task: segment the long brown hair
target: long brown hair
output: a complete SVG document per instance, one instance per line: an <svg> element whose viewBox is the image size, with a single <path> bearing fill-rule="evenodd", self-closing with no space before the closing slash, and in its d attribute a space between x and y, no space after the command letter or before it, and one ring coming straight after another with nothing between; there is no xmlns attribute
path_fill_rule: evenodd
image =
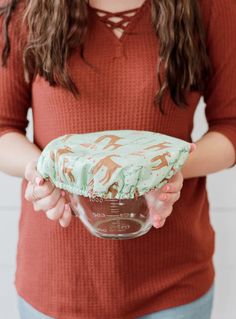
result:
<svg viewBox="0 0 236 319"><path fill-rule="evenodd" d="M10 43L8 33L8 27L11 17L19 2L24 1L25 8L22 21L27 23L28 31L28 39L23 51L23 57L25 80L29 83L37 73L43 77L52 85L59 84L73 93L75 97L79 97L79 90L73 82L66 67L66 61L72 49L76 47L80 48L81 56L83 56L83 46L87 28L88 14L86 0L11 0L5 6L0 8L0 15L4 15L3 26L5 41L5 46L2 53L2 65L5 66L10 52ZM173 101L180 107L186 107L186 93L191 90L203 91L205 85L210 72L210 65L206 49L204 28L197 0L151 0L152 8L152 19L155 31L160 43L158 68L157 75L160 87L155 97L155 102L160 105L162 113L162 101L165 94L168 90Z"/></svg>

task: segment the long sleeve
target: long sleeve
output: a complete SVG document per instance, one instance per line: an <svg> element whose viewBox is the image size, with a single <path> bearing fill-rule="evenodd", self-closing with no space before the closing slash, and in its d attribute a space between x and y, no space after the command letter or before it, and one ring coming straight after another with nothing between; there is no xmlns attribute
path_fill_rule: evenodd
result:
<svg viewBox="0 0 236 319"><path fill-rule="evenodd" d="M23 69L22 52L19 45L20 41L19 37L21 33L20 9L18 7L13 14L9 26L9 34L11 46L10 56L7 61L7 67L0 65L0 136L8 132L16 131L25 134L28 123L27 118L27 111L31 104L31 86L25 82L23 74ZM0 17L0 51L1 55L4 43L3 38L3 17Z"/></svg>
<svg viewBox="0 0 236 319"><path fill-rule="evenodd" d="M236 1L232 0L213 0L211 3L211 15L208 32L207 43L208 52L212 66L212 75L204 96L206 104L205 112L209 127L208 131L215 131L224 134L232 143L236 151ZM236 159L234 163L231 167L236 164Z"/></svg>

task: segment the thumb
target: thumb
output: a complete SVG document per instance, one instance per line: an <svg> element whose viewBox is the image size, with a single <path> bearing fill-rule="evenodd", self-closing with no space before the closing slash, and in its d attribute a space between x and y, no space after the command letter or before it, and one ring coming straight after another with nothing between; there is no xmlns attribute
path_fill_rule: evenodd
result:
<svg viewBox="0 0 236 319"><path fill-rule="evenodd" d="M37 172L37 161L31 161L26 165L25 172L25 176L26 180L31 181L29 182L34 183L41 186L44 182L44 178Z"/></svg>
<svg viewBox="0 0 236 319"><path fill-rule="evenodd" d="M190 148L190 152L188 153L191 153L196 150L197 146L196 144L192 143L191 142Z"/></svg>

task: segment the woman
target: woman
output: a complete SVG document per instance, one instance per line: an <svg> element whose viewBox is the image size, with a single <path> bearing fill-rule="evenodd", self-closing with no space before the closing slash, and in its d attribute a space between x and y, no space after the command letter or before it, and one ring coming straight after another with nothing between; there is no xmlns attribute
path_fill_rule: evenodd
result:
<svg viewBox="0 0 236 319"><path fill-rule="evenodd" d="M206 175L235 166L236 132L236 60L234 56L236 49L236 3L232 0L178 0L136 0L128 1L92 0L89 4L85 1L25 0L1 1L1 36L2 65L0 76L0 149L0 169L8 174L22 177L22 206L20 219L16 277L15 282L19 298L21 318L92 319L96 318L109 319L160 318L209 319L212 307L214 272L212 257L214 250L214 234L209 219L209 206L206 188ZM104 240L91 236L77 218L72 218L70 209L65 200L65 194L41 178L35 170L36 161L45 145L54 138L67 133L82 133L112 129L134 129L154 131L192 141L193 116L201 96L204 96L209 130L196 142L197 148L191 155L181 171L153 197L164 201L166 208L159 212L153 208L157 217L153 228L145 236L125 241ZM27 124L27 111L31 106L33 111L34 131L34 142L30 143L24 135Z"/></svg>

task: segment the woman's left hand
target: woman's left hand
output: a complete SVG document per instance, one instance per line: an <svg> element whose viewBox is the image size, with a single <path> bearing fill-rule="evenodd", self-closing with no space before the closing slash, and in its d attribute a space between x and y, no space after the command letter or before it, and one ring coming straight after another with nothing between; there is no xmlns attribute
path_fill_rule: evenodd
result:
<svg viewBox="0 0 236 319"><path fill-rule="evenodd" d="M159 189L149 192L145 195L147 202L153 226L156 228L162 227L165 223L166 219L172 212L174 203L180 198L180 192L182 188L183 184L183 176L180 170L170 179L169 179L168 183Z"/></svg>
<svg viewBox="0 0 236 319"><path fill-rule="evenodd" d="M180 198L181 189L182 189L184 180L183 175L181 171L178 171L173 177L169 179L168 183L159 189L149 192L145 194L146 199L153 226L156 228L162 227L165 223L166 219L172 212L174 203ZM196 144L191 143L190 153L196 149Z"/></svg>

